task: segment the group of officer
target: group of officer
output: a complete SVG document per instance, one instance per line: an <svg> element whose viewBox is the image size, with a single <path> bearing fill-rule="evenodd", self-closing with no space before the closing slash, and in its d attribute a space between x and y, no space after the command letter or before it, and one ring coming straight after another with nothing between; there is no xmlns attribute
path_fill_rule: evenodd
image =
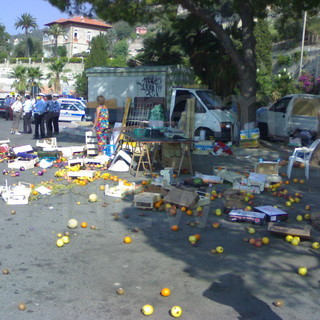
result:
<svg viewBox="0 0 320 320"><path fill-rule="evenodd" d="M53 136L53 134L58 135L59 133L59 122L60 108L61 106L58 100L59 95L55 94L51 95L45 95L40 93L37 97L36 103L35 103L32 111L34 116L35 130L34 139L45 138L49 138ZM47 133L45 133L45 122L46 124L46 129Z"/></svg>
<svg viewBox="0 0 320 320"><path fill-rule="evenodd" d="M28 134L32 134L32 129L31 124L33 115L35 127L33 139L48 138L59 134L59 122L60 108L61 106L58 100L59 96L58 94L50 94L46 95L42 93L39 93L34 101L31 100L30 95L26 95L24 98L24 102L20 102L21 97L17 96L10 105L10 111L7 111L6 120L10 120L10 113L11 111L13 122L11 133L16 134L21 134L18 130L20 119L23 119L23 133Z"/></svg>

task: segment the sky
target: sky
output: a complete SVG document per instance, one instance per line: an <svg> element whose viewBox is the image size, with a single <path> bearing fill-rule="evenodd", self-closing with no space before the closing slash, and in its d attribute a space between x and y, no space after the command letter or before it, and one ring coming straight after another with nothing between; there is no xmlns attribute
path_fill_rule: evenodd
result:
<svg viewBox="0 0 320 320"><path fill-rule="evenodd" d="M48 2L45 0L1 0L0 23L5 26L5 31L11 35L14 35L25 32L20 28L16 29L14 25L19 17L25 13L31 14L35 18L38 25L39 29L45 28L44 24L57 20L61 18L68 18L69 16L65 13L60 12L58 8L54 7Z"/></svg>

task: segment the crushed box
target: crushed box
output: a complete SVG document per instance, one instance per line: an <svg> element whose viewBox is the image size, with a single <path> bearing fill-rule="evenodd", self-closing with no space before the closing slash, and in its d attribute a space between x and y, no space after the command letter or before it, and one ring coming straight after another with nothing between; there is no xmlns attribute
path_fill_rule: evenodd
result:
<svg viewBox="0 0 320 320"><path fill-rule="evenodd" d="M164 202L177 205L179 206L183 206L189 208L194 207L197 202L199 199L199 195L194 191L189 191L176 188L172 188L169 192L164 198Z"/></svg>
<svg viewBox="0 0 320 320"><path fill-rule="evenodd" d="M277 234L286 236L287 235L298 236L301 238L307 239L311 239L311 227L309 226L302 226L292 225L281 222L269 222L268 225L267 229L269 232Z"/></svg>

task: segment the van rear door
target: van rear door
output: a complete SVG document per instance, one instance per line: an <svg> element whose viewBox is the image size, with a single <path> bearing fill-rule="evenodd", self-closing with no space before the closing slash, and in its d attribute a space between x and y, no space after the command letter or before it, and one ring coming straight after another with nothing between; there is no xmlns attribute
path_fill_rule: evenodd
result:
<svg viewBox="0 0 320 320"><path fill-rule="evenodd" d="M289 103L292 98L293 97L286 97L279 100L274 104L270 107L268 114L268 126L269 134L272 136L285 137L288 135L287 132L287 111Z"/></svg>

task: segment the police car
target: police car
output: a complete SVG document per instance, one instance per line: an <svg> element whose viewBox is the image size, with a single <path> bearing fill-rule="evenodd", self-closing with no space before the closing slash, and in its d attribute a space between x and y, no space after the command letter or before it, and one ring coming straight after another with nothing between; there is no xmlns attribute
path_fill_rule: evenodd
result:
<svg viewBox="0 0 320 320"><path fill-rule="evenodd" d="M61 106L60 112L59 121L84 121L85 119L85 112L86 106L81 100L73 99L59 99L58 101L60 102Z"/></svg>

